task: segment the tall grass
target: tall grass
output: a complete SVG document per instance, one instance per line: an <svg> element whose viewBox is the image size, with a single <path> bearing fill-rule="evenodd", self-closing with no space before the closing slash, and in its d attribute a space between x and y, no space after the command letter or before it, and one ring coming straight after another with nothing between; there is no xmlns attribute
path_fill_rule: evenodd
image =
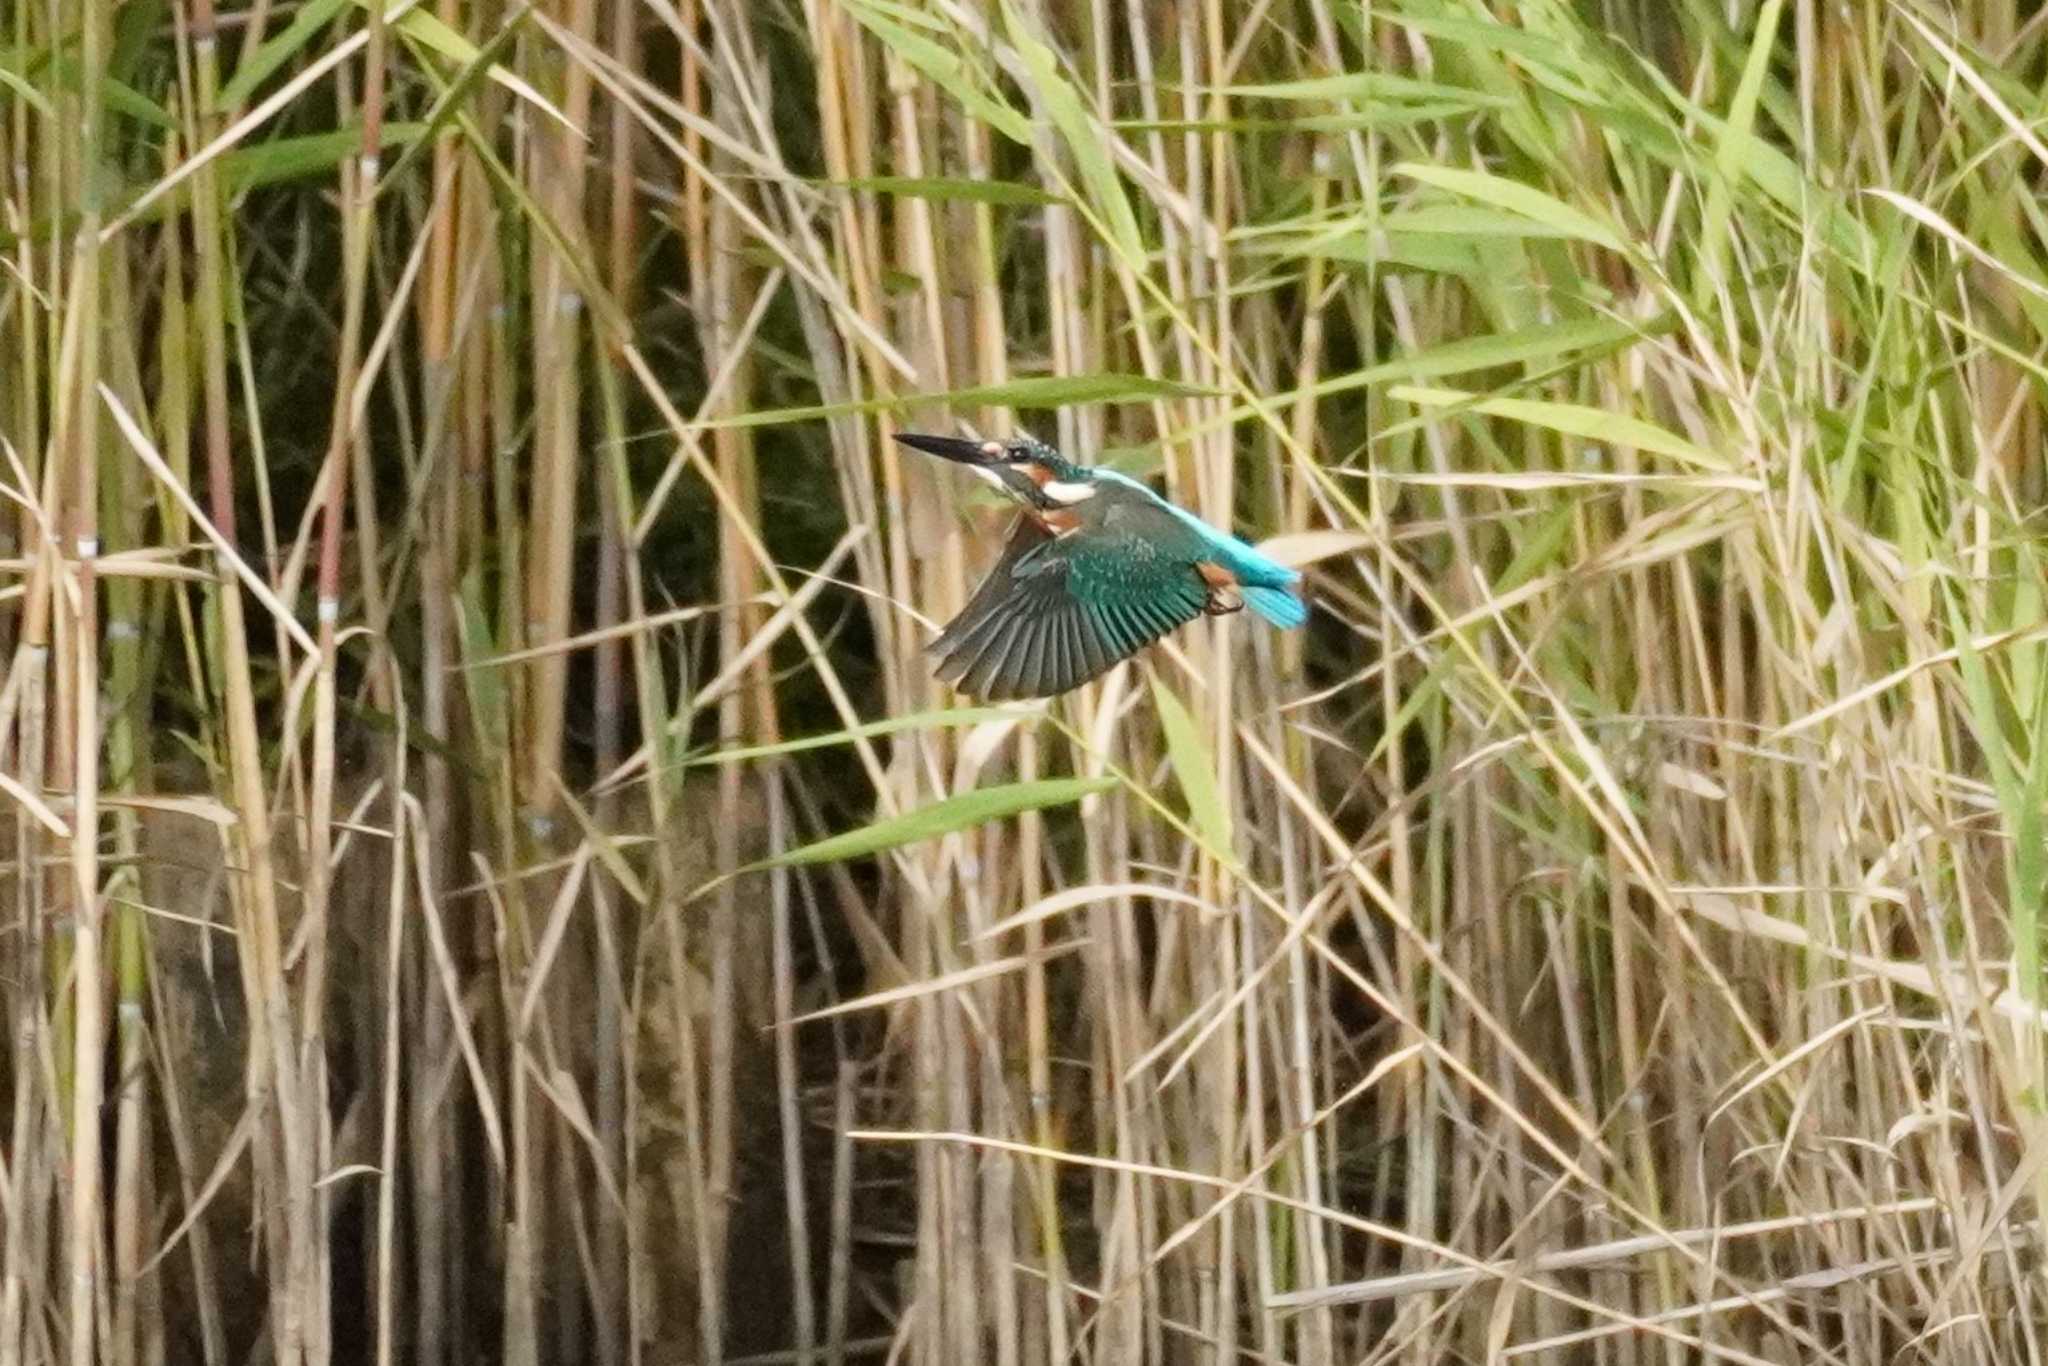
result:
<svg viewBox="0 0 2048 1366"><path fill-rule="evenodd" d="M0 494L0 783L8 811L0 1362L1432 1362L2013 1362L2042 1360L2044 598L2037 528L2048 335L2046 16L2019 2L1006 0L296 1L24 0L0 9ZM891 434L1023 427L1131 472L1306 569L1317 613L1299 636L1219 618L1049 707L973 708L930 679L920 648L963 601L1009 514Z"/></svg>

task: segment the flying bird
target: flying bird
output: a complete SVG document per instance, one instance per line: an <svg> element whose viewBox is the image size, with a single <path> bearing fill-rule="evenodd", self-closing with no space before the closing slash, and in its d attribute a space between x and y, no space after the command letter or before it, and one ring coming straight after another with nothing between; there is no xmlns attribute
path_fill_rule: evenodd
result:
<svg viewBox="0 0 2048 1366"><path fill-rule="evenodd" d="M900 433L899 443L961 464L1023 506L1003 553L962 611L931 644L937 675L971 696L994 700L1049 697L1073 690L1198 616L1227 614L1247 607L1278 628L1300 627L1309 611L1294 589L1302 576L1169 502L1143 484L1114 470L1073 464L1044 442L1022 436L1001 441Z"/></svg>

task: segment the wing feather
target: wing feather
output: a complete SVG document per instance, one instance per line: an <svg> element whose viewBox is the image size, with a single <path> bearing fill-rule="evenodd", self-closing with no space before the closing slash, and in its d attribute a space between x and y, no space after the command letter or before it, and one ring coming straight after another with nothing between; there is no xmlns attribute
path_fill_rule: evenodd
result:
<svg viewBox="0 0 2048 1366"><path fill-rule="evenodd" d="M1082 679L1087 677L1087 666L1081 665L1081 604L1076 602L1059 617L1059 677L1053 680L1062 692L1070 688L1079 688Z"/></svg>
<svg viewBox="0 0 2048 1366"><path fill-rule="evenodd" d="M1093 678L1107 671L1114 661L1107 653L1101 636L1096 628L1094 615L1083 603L1075 615L1072 637L1076 653L1076 671L1079 678Z"/></svg>
<svg viewBox="0 0 2048 1366"><path fill-rule="evenodd" d="M1043 695L1038 679L1043 669L1049 622L1043 615L1035 615L1020 624L1017 646L1009 662L1006 681L996 695L1007 700L1011 700Z"/></svg>
<svg viewBox="0 0 2048 1366"><path fill-rule="evenodd" d="M1066 676L1064 645L1065 628L1071 608L1050 612L1044 620L1043 637L1034 684L1035 690L1042 695L1054 695L1072 686L1063 682Z"/></svg>
<svg viewBox="0 0 2048 1366"><path fill-rule="evenodd" d="M1065 609L1054 609L1045 616L1035 687L1039 695L1050 696L1066 690L1062 685L1066 674L1064 644L1065 627L1068 614Z"/></svg>
<svg viewBox="0 0 2048 1366"><path fill-rule="evenodd" d="M1019 517L1004 551L959 614L932 643L937 675L969 695L997 700L1051 696L1079 687L1202 613L1208 590L1190 562L1157 549L1149 520L1132 520L1057 539L1027 515Z"/></svg>
<svg viewBox="0 0 2048 1366"><path fill-rule="evenodd" d="M1020 681L1029 688L1029 695L1048 696L1060 691L1058 686L1060 654L1059 639L1063 614L1059 608L1050 610L1041 618L1031 672Z"/></svg>
<svg viewBox="0 0 2048 1366"><path fill-rule="evenodd" d="M1010 700L1030 695L1030 686L1027 680L1037 667L1038 639L1042 633L1042 623L1037 617L1020 617L1014 629L1013 639L1002 666L993 679L989 695L996 700Z"/></svg>
<svg viewBox="0 0 2048 1366"><path fill-rule="evenodd" d="M985 575L961 612L928 647L933 654L947 655L961 651L970 639L998 622L999 610L1010 597L1020 566L1025 566L1052 538L1050 533L1032 517L1021 514L1012 524L1003 553Z"/></svg>
<svg viewBox="0 0 2048 1366"><path fill-rule="evenodd" d="M1018 648L1022 624L1006 614L999 630L978 660L971 676L964 680L963 689L973 695L1000 698L1007 694L1003 681L1008 677L1009 658Z"/></svg>
<svg viewBox="0 0 2048 1366"><path fill-rule="evenodd" d="M964 615L948 631L958 628L959 634L950 639L943 635L931 648L938 661L935 671L940 678L949 680L967 674L986 651L994 639L1000 624L999 618L991 614L985 614L975 621L967 621Z"/></svg>
<svg viewBox="0 0 2048 1366"><path fill-rule="evenodd" d="M1119 604L1096 604L1091 614L1096 618L1098 634L1110 654L1119 659L1135 652L1143 643L1142 634Z"/></svg>
<svg viewBox="0 0 2048 1366"><path fill-rule="evenodd" d="M1057 673L1059 610L1055 608L1042 614L1035 624L1032 649L1027 666L1019 675L1017 697L1047 696L1059 690L1055 686Z"/></svg>

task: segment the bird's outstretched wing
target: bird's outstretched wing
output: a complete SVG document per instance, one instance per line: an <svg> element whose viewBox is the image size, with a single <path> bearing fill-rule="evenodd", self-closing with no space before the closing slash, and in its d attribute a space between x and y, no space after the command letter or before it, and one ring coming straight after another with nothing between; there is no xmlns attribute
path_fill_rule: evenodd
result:
<svg viewBox="0 0 2048 1366"><path fill-rule="evenodd" d="M963 610L929 647L939 661L935 672L971 696L1000 700L1054 696L1082 685L1172 630L1202 614L1209 591L1189 559L1161 551L1144 517L1117 518L1090 533L1055 538L1029 514L1019 517L1003 553Z"/></svg>

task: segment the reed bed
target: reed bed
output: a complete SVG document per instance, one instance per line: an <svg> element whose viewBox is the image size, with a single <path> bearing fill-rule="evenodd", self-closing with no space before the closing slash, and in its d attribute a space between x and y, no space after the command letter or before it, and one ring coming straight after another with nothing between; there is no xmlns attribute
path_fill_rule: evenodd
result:
<svg viewBox="0 0 2048 1366"><path fill-rule="evenodd" d="M2045 1356L2041 1261L2048 570L2037 533L2048 328L2047 12L2018 0L519 0L17 0L0 7L0 667L4 874L0 1363L835 1363L2030 1362ZM965 599L1008 514L892 433L1026 430L1136 474L1305 569L1316 614L1297 635L1217 618L1050 706L978 708L931 680L921 647Z"/></svg>

